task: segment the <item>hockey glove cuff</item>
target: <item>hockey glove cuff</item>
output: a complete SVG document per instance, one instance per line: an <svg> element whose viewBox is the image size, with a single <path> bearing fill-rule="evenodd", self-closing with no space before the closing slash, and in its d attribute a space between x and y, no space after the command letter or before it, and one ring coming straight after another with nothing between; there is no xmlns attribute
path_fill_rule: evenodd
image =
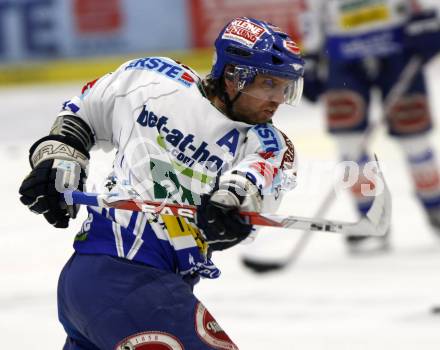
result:
<svg viewBox="0 0 440 350"><path fill-rule="evenodd" d="M44 215L47 221L56 227L61 228L67 227L70 218L75 218L80 206L68 206L61 201L60 194L68 189L78 189L82 191L87 177L86 172L90 156L88 152L93 145L93 136L89 127L79 118L72 116L60 116L52 127L51 134L39 140L31 147L29 158L32 170L22 183L19 190L21 202L35 213Z"/></svg>

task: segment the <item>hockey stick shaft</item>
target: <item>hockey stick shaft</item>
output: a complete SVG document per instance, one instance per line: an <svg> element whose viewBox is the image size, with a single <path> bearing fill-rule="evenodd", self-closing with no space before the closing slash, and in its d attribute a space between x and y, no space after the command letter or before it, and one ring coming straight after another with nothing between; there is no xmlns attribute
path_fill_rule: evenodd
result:
<svg viewBox="0 0 440 350"><path fill-rule="evenodd" d="M88 193L77 191L66 191L64 194L64 199L68 205L77 204L106 208L110 208L165 215L177 215L190 218L194 218L197 210L195 206L153 201L145 201L136 199L119 197L118 195L110 194L104 194ZM254 212L242 212L239 214L247 219L250 224L260 226L282 227L286 228L306 230L321 231L354 235L361 234L361 229L365 230L365 224L370 224L362 220L354 223L292 216L265 214ZM371 235L382 235L382 231L376 231L374 225L369 225Z"/></svg>
<svg viewBox="0 0 440 350"><path fill-rule="evenodd" d="M400 97L402 97L408 89L413 81L415 76L420 70L422 66L422 58L418 55L413 55L406 65L402 71L399 79L393 86L387 95L384 101L384 108L385 116L387 116L390 110Z"/></svg>

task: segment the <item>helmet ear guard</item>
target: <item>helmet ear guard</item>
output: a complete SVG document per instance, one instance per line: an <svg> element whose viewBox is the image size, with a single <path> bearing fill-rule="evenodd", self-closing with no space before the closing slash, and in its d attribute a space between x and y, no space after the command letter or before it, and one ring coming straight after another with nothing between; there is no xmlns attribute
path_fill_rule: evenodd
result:
<svg viewBox="0 0 440 350"><path fill-rule="evenodd" d="M229 65L231 66L226 66L224 70L224 75L225 79L232 81L235 79L235 66Z"/></svg>
<svg viewBox="0 0 440 350"><path fill-rule="evenodd" d="M254 81L256 76L258 73L256 69L252 69L252 67L246 66L226 66L224 73L225 79L235 82L236 86L239 91L244 89L245 87L249 85Z"/></svg>

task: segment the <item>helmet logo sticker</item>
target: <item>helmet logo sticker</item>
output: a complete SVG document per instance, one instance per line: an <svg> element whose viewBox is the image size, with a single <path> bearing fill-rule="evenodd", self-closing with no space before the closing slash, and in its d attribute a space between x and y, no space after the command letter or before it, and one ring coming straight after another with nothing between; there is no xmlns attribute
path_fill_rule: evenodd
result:
<svg viewBox="0 0 440 350"><path fill-rule="evenodd" d="M283 43L283 45L287 50L296 55L298 55L300 54L300 50L296 43L294 41L290 40L284 40Z"/></svg>
<svg viewBox="0 0 440 350"><path fill-rule="evenodd" d="M253 47L259 38L264 34L265 30L263 27L249 21L249 20L242 18L238 18L233 20L224 31L223 38L233 40L243 44L249 47Z"/></svg>

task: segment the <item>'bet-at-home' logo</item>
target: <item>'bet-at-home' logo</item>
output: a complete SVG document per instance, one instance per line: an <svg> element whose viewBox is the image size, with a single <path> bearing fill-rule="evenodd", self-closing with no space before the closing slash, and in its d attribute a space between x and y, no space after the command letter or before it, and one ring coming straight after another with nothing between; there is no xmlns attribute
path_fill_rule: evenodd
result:
<svg viewBox="0 0 440 350"><path fill-rule="evenodd" d="M159 116L152 111L148 111L146 104L136 120L142 127L157 128L158 132L163 135L163 141L174 147L169 151L177 160L191 168L196 162L206 167L209 171L218 172L223 167L224 163L223 159L213 153L209 148L209 144L204 141L199 144L194 143L195 134L185 134L176 128L171 129L167 126L169 118L165 116ZM229 152L234 157L238 144L240 134L238 130L234 128L229 131L215 142L216 144Z"/></svg>

